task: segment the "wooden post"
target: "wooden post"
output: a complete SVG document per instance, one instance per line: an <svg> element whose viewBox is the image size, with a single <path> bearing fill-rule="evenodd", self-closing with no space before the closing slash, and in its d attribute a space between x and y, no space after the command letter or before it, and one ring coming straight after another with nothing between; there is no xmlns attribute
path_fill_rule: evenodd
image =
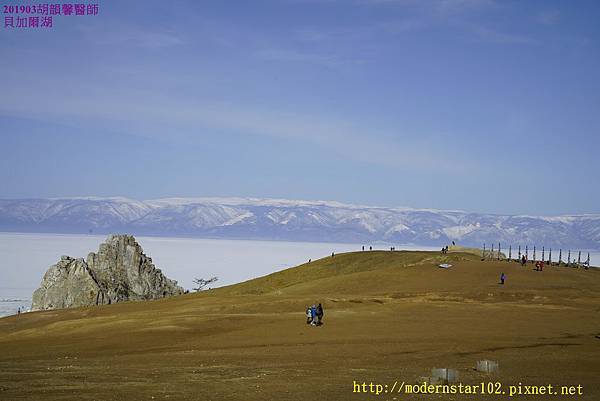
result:
<svg viewBox="0 0 600 401"><path fill-rule="evenodd" d="M543 246L542 250L542 254L541 261L545 261L545 247Z"/></svg>
<svg viewBox="0 0 600 401"><path fill-rule="evenodd" d="M493 259L494 249L494 244L492 243L490 256L490 260Z"/></svg>
<svg viewBox="0 0 600 401"><path fill-rule="evenodd" d="M591 267L590 264L590 254L588 251L586 266L587 264L587 268Z"/></svg>
<svg viewBox="0 0 600 401"><path fill-rule="evenodd" d="M498 254L497 259L500 260L501 245L499 241L498 248Z"/></svg>
<svg viewBox="0 0 600 401"><path fill-rule="evenodd" d="M562 250L560 247L559 251L559 255L558 266L561 266L562 262Z"/></svg>
<svg viewBox="0 0 600 401"><path fill-rule="evenodd" d="M529 259L528 252L528 245L526 245L525 251L525 255L527 260Z"/></svg>
<svg viewBox="0 0 600 401"><path fill-rule="evenodd" d="M486 245L484 242L483 247L483 252L482 259L485 259L486 255L485 257Z"/></svg>
<svg viewBox="0 0 600 401"><path fill-rule="evenodd" d="M548 261L548 265L551 265L552 261L552 248L550 248L549 253Z"/></svg>
<svg viewBox="0 0 600 401"><path fill-rule="evenodd" d="M571 252L569 248L568 253L568 257L567 266L570 267L571 263Z"/></svg>
<svg viewBox="0 0 600 401"><path fill-rule="evenodd" d="M580 267L581 259L581 251L579 251L578 256L577 267Z"/></svg>
<svg viewBox="0 0 600 401"><path fill-rule="evenodd" d="M511 261L512 259L512 245L509 245L509 252L508 261Z"/></svg>
<svg viewBox="0 0 600 401"><path fill-rule="evenodd" d="M519 244L518 249L518 257L520 263L521 260L521 247Z"/></svg>
<svg viewBox="0 0 600 401"><path fill-rule="evenodd" d="M536 247L534 244L533 253L533 259L532 263L536 261Z"/></svg>

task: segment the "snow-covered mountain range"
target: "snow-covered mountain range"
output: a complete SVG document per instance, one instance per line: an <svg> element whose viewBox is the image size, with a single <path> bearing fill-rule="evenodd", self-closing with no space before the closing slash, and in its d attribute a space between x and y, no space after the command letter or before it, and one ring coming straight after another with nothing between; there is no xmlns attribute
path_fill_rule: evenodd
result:
<svg viewBox="0 0 600 401"><path fill-rule="evenodd" d="M84 233L112 233L125 232L138 235L181 236L240 239L254 239L367 243L376 242L443 246L454 240L463 245L480 247L484 243L488 244L501 242L503 246L532 245L560 248L600 249L600 215L529 216L525 215L500 215L444 210L378 207L342 204L337 202L242 198L176 198L142 201L120 198L87 198L0 200L0 231L21 232Z"/></svg>

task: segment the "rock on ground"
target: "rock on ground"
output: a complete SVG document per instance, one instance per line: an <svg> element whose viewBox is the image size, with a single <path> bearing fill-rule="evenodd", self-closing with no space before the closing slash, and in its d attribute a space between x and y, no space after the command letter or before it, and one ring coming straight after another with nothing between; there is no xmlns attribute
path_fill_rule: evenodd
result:
<svg viewBox="0 0 600 401"><path fill-rule="evenodd" d="M144 254L142 249L133 236L127 235L113 235L101 244L97 253L90 253L85 261L81 258L76 259L68 256L62 256L60 261L51 267L45 274L40 287L33 293L32 310L44 310L106 304L131 300L147 300L182 294L185 290L178 286L176 281L169 279L152 263L152 259Z"/></svg>

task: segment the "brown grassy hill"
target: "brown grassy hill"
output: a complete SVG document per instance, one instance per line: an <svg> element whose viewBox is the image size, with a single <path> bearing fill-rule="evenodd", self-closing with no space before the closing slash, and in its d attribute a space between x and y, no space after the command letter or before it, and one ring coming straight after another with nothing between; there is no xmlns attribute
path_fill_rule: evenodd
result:
<svg viewBox="0 0 600 401"><path fill-rule="evenodd" d="M599 359L600 333L600 271L550 267L541 272L506 261L480 261L479 256L465 252L401 252L377 251L339 254L236 285L158 301L125 303L99 307L34 313L0 319L0 400L277 400L420 399L441 399L441 395L414 396L391 394L373 395L353 393L353 381L414 382L437 366L457 369L464 384L498 379L506 386L520 382L531 384L583 385L586 393L577 399L600 399ZM304 309L317 301L325 306L325 325L316 328L305 325ZM489 359L500 362L500 372L492 377L473 370L476 360ZM508 275L505 286L497 284L501 271ZM446 270L437 267L441 262L454 265ZM454 395L452 399L473 399L473 396ZM548 399L528 395L527 400ZM500 395L484 399L506 399Z"/></svg>

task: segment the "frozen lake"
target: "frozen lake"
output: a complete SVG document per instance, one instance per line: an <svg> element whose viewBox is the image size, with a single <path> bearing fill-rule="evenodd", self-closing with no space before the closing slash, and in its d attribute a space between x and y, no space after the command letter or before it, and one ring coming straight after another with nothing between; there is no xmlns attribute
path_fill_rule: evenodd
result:
<svg viewBox="0 0 600 401"><path fill-rule="evenodd" d="M136 237L146 254L152 258L155 265L169 277L178 281L180 285L187 289L192 289L194 278L209 278L215 276L220 278L214 287L236 283L261 276L306 262L309 258L314 260L331 254L361 249L359 244L323 243L198 239L149 237ZM84 235L0 233L0 316L16 313L19 307L27 310L31 304L31 295L38 286L46 270L60 259L61 255L86 258L89 252L96 252L100 243L105 240L107 236ZM394 246L399 250L406 249L437 250L437 247ZM591 253L592 264L597 266L600 262L600 253ZM389 249L389 245L383 244L374 247L374 249Z"/></svg>
<svg viewBox="0 0 600 401"><path fill-rule="evenodd" d="M236 283L261 276L306 262L309 258L314 260L330 254L358 250L361 245L353 244L263 241L224 240L149 237L136 237L144 252L153 259L154 264L170 278L177 280L182 287L192 290L194 278L220 277L214 287ZM96 252L100 243L105 240L107 236L81 235L0 233L0 309L0 316L16 313L19 307L27 309L31 306L31 295L38 286L46 270L60 259L61 255L86 258L89 252ZM386 245L381 245L381 249L385 249Z"/></svg>

